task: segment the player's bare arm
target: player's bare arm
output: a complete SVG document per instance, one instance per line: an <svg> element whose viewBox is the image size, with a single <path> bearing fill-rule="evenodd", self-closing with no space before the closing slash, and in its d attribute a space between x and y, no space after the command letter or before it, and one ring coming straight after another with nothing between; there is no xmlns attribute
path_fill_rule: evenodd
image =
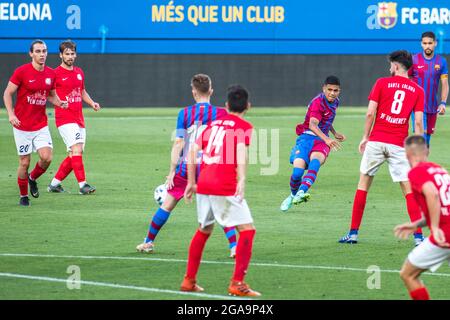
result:
<svg viewBox="0 0 450 320"><path fill-rule="evenodd" d="M449 90L448 74L447 76L446 74L441 76L441 101L438 110L440 115L444 115L446 110L446 102L448 98Z"/></svg>
<svg viewBox="0 0 450 320"><path fill-rule="evenodd" d="M368 109L366 115L364 130L362 139L359 145L359 151L361 154L364 153L365 148L367 143L374 123L376 116L378 105L379 104L375 101L371 100L369 102Z"/></svg>
<svg viewBox="0 0 450 320"><path fill-rule="evenodd" d="M83 89L82 93L82 97L83 101L92 107L95 111L99 111L101 108L100 104L96 102L93 100L85 89Z"/></svg>
<svg viewBox="0 0 450 320"><path fill-rule="evenodd" d="M415 128L415 133L421 135L424 133L423 120L423 112L419 111L415 111L417 112L414 112L415 120L414 124Z"/></svg>
<svg viewBox="0 0 450 320"><path fill-rule="evenodd" d="M422 189L422 193L424 194L429 212L430 220L430 228L434 238L436 242L439 246L448 247L450 246L450 244L445 241L445 237L442 231L439 227L440 218L441 212L441 208L439 192L435 186L432 182L428 182L423 185Z"/></svg>
<svg viewBox="0 0 450 320"><path fill-rule="evenodd" d="M198 145L197 144L193 144L188 153L187 164L187 170L188 182L185 191L184 196L186 203L191 203L193 194L196 192L196 156L198 153L200 149Z"/></svg>
<svg viewBox="0 0 450 320"><path fill-rule="evenodd" d="M309 126L310 130L323 140L332 150L338 150L342 147L341 146L339 142L325 135L322 131L318 126L320 121L316 118L312 117L310 119Z"/></svg>
<svg viewBox="0 0 450 320"><path fill-rule="evenodd" d="M394 233L397 238L404 240L408 239L408 237L414 233L418 228L422 228L427 226L426 220L423 216L422 219L418 220L414 222L409 222L399 225L397 225L394 229Z"/></svg>
<svg viewBox="0 0 450 320"><path fill-rule="evenodd" d="M247 167L248 159L248 146L247 146L243 143L238 143L236 147L237 170L238 180L235 196L239 198L241 202L244 198L245 194L245 184Z"/></svg>
<svg viewBox="0 0 450 320"><path fill-rule="evenodd" d="M64 109L67 109L68 107L68 102L66 101L62 101L58 96L55 89L54 89L52 90L51 90L48 97L48 101L53 104L53 105L58 106Z"/></svg>
<svg viewBox="0 0 450 320"><path fill-rule="evenodd" d="M334 136L336 139L337 140L341 142L345 141L346 139L345 135L340 133L335 130L333 126L331 126L330 131Z"/></svg>
<svg viewBox="0 0 450 320"><path fill-rule="evenodd" d="M169 173L167 177L166 176L166 181L167 189L169 190L173 188L174 184L173 180L175 176L176 170L180 156L181 153L185 145L184 139L183 138L179 138L177 137L174 142L171 151L171 160L170 164Z"/></svg>
<svg viewBox="0 0 450 320"><path fill-rule="evenodd" d="M7 110L9 121L12 125L18 127L20 126L20 122L19 120L14 113L13 106L13 97L16 92L18 88L18 86L13 83L9 81L7 86L4 92L3 98L5 106Z"/></svg>

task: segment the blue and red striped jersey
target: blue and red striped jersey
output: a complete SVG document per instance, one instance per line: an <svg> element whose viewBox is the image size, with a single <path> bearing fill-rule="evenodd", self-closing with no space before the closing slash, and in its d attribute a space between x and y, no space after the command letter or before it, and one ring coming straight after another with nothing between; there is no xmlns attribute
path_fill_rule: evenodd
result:
<svg viewBox="0 0 450 320"><path fill-rule="evenodd" d="M418 53L413 56L413 65L408 73L414 81L424 89L425 95L424 112L434 114L438 112L438 108L441 101L438 98L438 93L440 80L443 75L448 75L448 71L446 59L436 53L432 59L426 59L422 53Z"/></svg>
<svg viewBox="0 0 450 320"><path fill-rule="evenodd" d="M178 114L176 132L176 138L184 138L185 145L179 159L179 161L175 172L183 177L187 177L187 155L190 146L195 143L196 139L206 127L209 124L213 121L222 117L228 113L224 108L217 107L205 102L206 103L198 103L194 105L188 106L180 110Z"/></svg>
<svg viewBox="0 0 450 320"><path fill-rule="evenodd" d="M330 129L335 118L337 109L339 105L339 101L338 97L332 104L327 100L325 94L321 93L312 100L308 106L307 112L303 124L299 124L296 130L298 135L309 131L309 126L310 118L313 117L319 120L319 124L318 126L323 133L328 136Z"/></svg>

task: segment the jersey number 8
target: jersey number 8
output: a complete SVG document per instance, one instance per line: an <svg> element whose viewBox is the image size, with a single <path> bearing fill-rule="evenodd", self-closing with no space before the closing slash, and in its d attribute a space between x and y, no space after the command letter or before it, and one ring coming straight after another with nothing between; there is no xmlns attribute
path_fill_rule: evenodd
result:
<svg viewBox="0 0 450 320"><path fill-rule="evenodd" d="M391 112L394 114L400 114L403 104L403 102L405 98L405 92L401 90L397 90L394 94L394 100L391 107Z"/></svg>

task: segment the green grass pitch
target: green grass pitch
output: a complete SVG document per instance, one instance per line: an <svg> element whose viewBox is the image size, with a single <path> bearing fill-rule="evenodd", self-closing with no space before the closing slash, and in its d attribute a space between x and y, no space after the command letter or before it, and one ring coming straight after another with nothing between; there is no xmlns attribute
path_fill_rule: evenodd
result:
<svg viewBox="0 0 450 320"><path fill-rule="evenodd" d="M135 253L135 246L144 239L150 219L157 207L153 199L153 189L164 181L168 170L172 131L176 123L177 109L103 109L100 113L85 110L88 135L85 153L85 166L89 183L97 187L97 193L89 196L77 195L77 182L72 173L62 185L71 193L49 194L45 190L65 154L65 148L50 116L49 122L54 144L54 159L48 171L38 181L41 193L40 199L31 198L32 207L19 208L16 178L17 158L11 127L3 110L0 115L0 299L205 299L226 298L226 291L233 269L223 232L217 227L206 247L198 277L199 283L208 295L181 295L177 293L185 271L188 244L196 228L196 204L186 205L182 200L158 236L154 255ZM249 167L246 197L252 212L257 230L252 259L246 281L266 299L409 299L397 271L413 245L413 241L398 241L393 234L393 226L408 220L404 199L398 185L392 183L387 168L383 167L377 175L369 195L360 235L360 243L353 245L338 244L337 240L348 230L354 193L358 181L360 157L357 148L362 132L366 108L351 108L343 106L339 111L334 126L348 138L339 152L332 152L311 190L311 200L284 213L279 212L279 204L288 195L291 170L289 155L295 140L295 124L303 120L306 108L253 108L247 115L257 131L279 129L279 154L269 147L268 154L278 161L279 167L275 175L261 175L261 169L270 167L260 159ZM431 160L450 168L448 141L450 134L450 119L446 116L438 118L437 133L432 139ZM449 299L450 269L444 264L435 275L423 275L432 299ZM78 266L82 282L80 289L68 289L66 281L71 275L68 271L69 266ZM369 289L367 283L373 283L373 273L366 271L371 265L381 268L379 288ZM35 153L32 157L32 167L38 158Z"/></svg>

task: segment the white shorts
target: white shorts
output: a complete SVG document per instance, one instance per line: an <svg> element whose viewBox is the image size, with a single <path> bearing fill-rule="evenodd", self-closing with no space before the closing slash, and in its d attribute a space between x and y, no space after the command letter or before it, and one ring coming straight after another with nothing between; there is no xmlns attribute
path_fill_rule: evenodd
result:
<svg viewBox="0 0 450 320"><path fill-rule="evenodd" d="M71 147L76 144L82 143L83 144L83 148L84 150L84 145L86 141L86 132L85 128L81 128L78 124L74 123L69 123L58 127L58 129L60 134L67 148L67 151L71 151Z"/></svg>
<svg viewBox="0 0 450 320"><path fill-rule="evenodd" d="M249 208L245 199L240 202L235 196L221 196L196 194L197 205L198 221L202 228L212 224L216 221L223 227L233 227L238 225L254 223Z"/></svg>
<svg viewBox="0 0 450 320"><path fill-rule="evenodd" d="M408 173L410 169L410 166L406 157L405 149L399 146L391 144L380 142L369 141L366 146L360 165L360 172L370 176L374 176L382 164L387 160L389 167L389 171L392 178L393 182L403 182L408 181Z"/></svg>
<svg viewBox="0 0 450 320"><path fill-rule="evenodd" d="M40 148L47 147L53 148L52 141L50 133L48 126L36 131L23 131L13 127L13 132L17 150L19 156L27 155L40 149Z"/></svg>
<svg viewBox="0 0 450 320"><path fill-rule="evenodd" d="M447 261L450 266L450 248L444 248L434 245L427 237L421 244L416 247L409 253L408 257L408 261L413 265L418 268L434 272L441 266L443 262Z"/></svg>

